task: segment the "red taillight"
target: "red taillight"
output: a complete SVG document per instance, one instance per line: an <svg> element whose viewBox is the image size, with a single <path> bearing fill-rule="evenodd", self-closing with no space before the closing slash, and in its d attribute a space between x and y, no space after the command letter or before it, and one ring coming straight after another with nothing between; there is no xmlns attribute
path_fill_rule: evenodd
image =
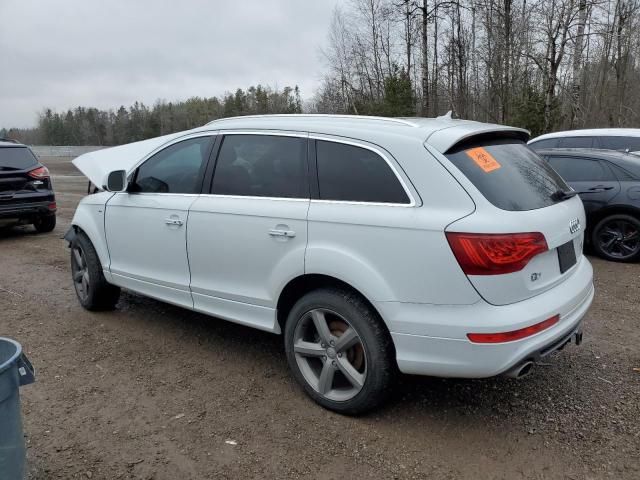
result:
<svg viewBox="0 0 640 480"><path fill-rule="evenodd" d="M498 333L469 333L467 336L471 342L478 343L500 343L513 341L528 337L544 330L558 323L560 316L556 315L548 319L534 325L513 331Z"/></svg>
<svg viewBox="0 0 640 480"><path fill-rule="evenodd" d="M538 232L507 234L483 234L446 232L447 239L460 266L467 275L494 275L512 273L523 269L533 257L548 250L547 244L544 235Z"/></svg>
<svg viewBox="0 0 640 480"><path fill-rule="evenodd" d="M57 208L57 203L55 202L51 202L50 204L49 202L48 209L51 211L55 211Z"/></svg>
<svg viewBox="0 0 640 480"><path fill-rule="evenodd" d="M49 178L50 174L48 169L44 166L42 166L28 172L28 175L33 178L38 179L42 179Z"/></svg>

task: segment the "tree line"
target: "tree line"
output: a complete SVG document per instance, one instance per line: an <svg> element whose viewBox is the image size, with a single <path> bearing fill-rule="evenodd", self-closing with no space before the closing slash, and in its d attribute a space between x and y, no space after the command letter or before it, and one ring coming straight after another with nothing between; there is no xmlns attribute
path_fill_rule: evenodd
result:
<svg viewBox="0 0 640 480"><path fill-rule="evenodd" d="M298 87L285 87L281 90L259 85L245 90L237 89L235 93L227 93L220 99L216 97L206 98L195 97L181 102L157 101L151 108L137 101L128 108L121 106L116 110L102 110L95 108L80 107L60 113L47 109L39 115L37 127L32 129L20 129L0 130L0 137L13 138L28 144L61 145L103 145L108 146L128 143L201 126L214 119L232 116L273 113L302 113L302 101Z"/></svg>
<svg viewBox="0 0 640 480"><path fill-rule="evenodd" d="M561 129L597 127L640 127L640 22L640 0L346 0L335 10L328 34L328 45L323 51L326 66L321 85L303 107L298 87L280 90L259 86L226 94L221 98L196 98L174 103L159 101L150 108L140 103L110 111L79 107L62 114L46 110L40 116L36 129L0 131L30 143L113 145L194 127L220 117L258 113L288 113L307 112L397 116L437 116L451 110L455 117L525 127L535 135Z"/></svg>

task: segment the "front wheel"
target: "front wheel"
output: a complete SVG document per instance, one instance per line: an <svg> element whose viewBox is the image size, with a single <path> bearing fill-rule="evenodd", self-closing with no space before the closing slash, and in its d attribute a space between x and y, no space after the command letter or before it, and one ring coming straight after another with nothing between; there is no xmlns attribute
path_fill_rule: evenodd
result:
<svg viewBox="0 0 640 480"><path fill-rule="evenodd" d="M285 329L285 346L288 362L294 376L310 397L322 406L340 413L355 415L363 413L376 407L388 396L395 371L391 338L378 315L361 297L349 291L338 289L321 289L306 294L294 306L289 314Z"/></svg>
<svg viewBox="0 0 640 480"><path fill-rule="evenodd" d="M120 288L108 283L104 276L99 258L89 238L80 231L71 243L71 264L72 278L77 296L82 306L88 310L108 310L114 308L119 298Z"/></svg>
<svg viewBox="0 0 640 480"><path fill-rule="evenodd" d="M604 218L594 228L592 234L592 241L593 247L598 255L608 260L620 262L632 262L640 260L640 220L630 215L622 214L616 214Z"/></svg>

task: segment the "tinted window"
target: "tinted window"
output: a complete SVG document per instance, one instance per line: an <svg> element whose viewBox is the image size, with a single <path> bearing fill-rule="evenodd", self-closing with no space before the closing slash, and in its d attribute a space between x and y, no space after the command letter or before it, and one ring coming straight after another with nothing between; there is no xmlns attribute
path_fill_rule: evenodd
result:
<svg viewBox="0 0 640 480"><path fill-rule="evenodd" d="M0 147L0 170L19 170L31 168L37 165L37 160L30 150L25 147Z"/></svg>
<svg viewBox="0 0 640 480"><path fill-rule="evenodd" d="M580 136L578 137L571 137L561 138L559 146L562 148L593 148L593 143L594 137Z"/></svg>
<svg viewBox="0 0 640 480"><path fill-rule="evenodd" d="M600 137L600 141L602 148L614 150L621 150L640 151L640 137L609 136L610 137Z"/></svg>
<svg viewBox="0 0 640 480"><path fill-rule="evenodd" d="M573 157L558 157L550 156L549 161L555 170L568 182L593 181L602 181L615 180L615 178L610 170L598 160Z"/></svg>
<svg viewBox="0 0 640 480"><path fill-rule="evenodd" d="M410 203L408 196L395 174L385 160L373 151L363 148L340 143L325 141L317 141L317 161L319 192L319 199L330 200L406 204Z"/></svg>
<svg viewBox="0 0 640 480"><path fill-rule="evenodd" d="M135 192L174 193L200 193L202 174L205 167L210 145L213 137L199 137L174 144L154 155L139 167L131 190Z"/></svg>
<svg viewBox="0 0 640 480"><path fill-rule="evenodd" d="M224 138L218 157L213 180L212 193L216 194L250 196L296 198L308 198L306 154L306 139L295 137L260 135L229 135Z"/></svg>
<svg viewBox="0 0 640 480"><path fill-rule="evenodd" d="M556 148L558 144L559 140L560 139L554 138L550 138L552 139L545 139L534 142L530 144L529 143L529 147L535 150L539 150L547 148Z"/></svg>
<svg viewBox="0 0 640 480"><path fill-rule="evenodd" d="M541 158L531 150L522 142L514 140L495 140L462 145L447 153L447 158L475 185L485 198L497 207L505 210L516 211L532 210L549 206L556 202L551 198L556 191L570 189L559 175Z"/></svg>

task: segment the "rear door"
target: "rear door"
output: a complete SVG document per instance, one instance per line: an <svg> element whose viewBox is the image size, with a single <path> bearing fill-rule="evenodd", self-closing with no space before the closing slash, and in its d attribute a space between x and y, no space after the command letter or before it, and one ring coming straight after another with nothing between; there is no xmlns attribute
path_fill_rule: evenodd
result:
<svg viewBox="0 0 640 480"><path fill-rule="evenodd" d="M309 205L309 191L307 153L307 134L295 132L265 133L225 133L221 141L209 193L198 198L190 208L187 241L191 273L191 287L195 309L209 314L269 331L278 331L275 312L277 296L288 281L304 273L304 258L307 241L307 216Z"/></svg>
<svg viewBox="0 0 640 480"><path fill-rule="evenodd" d="M469 249L467 253L473 261L477 253L488 256L500 267L501 262L510 261L513 252L526 258L526 263L514 271L500 270L479 274L470 269L465 271L477 291L490 303L499 305L517 302L541 293L560 283L573 274L581 260L584 235L585 216L582 203L577 196L565 195L570 189L558 174L542 159L525 146L523 142L511 139L468 141L451 148L445 155L454 168L452 172L476 202L476 212L450 225L447 230L463 240L458 244L465 248L471 245L478 234L482 240L478 250ZM541 242L527 244L527 238L539 238L541 233ZM530 259L526 257L528 248L536 252Z"/></svg>
<svg viewBox="0 0 640 480"><path fill-rule="evenodd" d="M592 158L562 155L549 155L547 159L551 165L573 189L580 193L587 215L591 214L603 207L615 197L620 191L620 184L611 168L605 162Z"/></svg>

